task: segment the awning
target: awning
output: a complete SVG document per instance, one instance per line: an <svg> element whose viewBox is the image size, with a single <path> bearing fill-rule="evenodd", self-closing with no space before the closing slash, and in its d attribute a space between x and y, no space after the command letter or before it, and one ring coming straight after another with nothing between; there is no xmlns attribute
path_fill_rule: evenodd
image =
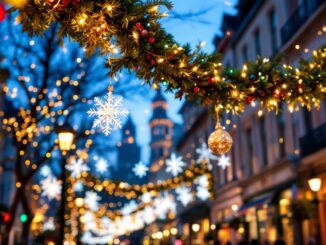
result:
<svg viewBox="0 0 326 245"><path fill-rule="evenodd" d="M270 204L272 199L274 195L274 193L268 193L270 194L266 194L263 196L258 197L246 203L242 206L240 208L238 211L238 213L243 213L249 209L255 207L259 207L265 204Z"/></svg>

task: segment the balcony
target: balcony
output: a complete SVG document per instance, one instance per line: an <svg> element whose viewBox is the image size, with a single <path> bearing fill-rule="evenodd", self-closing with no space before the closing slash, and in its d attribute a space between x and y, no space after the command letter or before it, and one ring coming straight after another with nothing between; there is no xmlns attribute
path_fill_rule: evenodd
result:
<svg viewBox="0 0 326 245"><path fill-rule="evenodd" d="M320 150L325 147L326 147L326 122L319 127L309 132L304 136L300 138L300 145L301 157L304 157L309 155Z"/></svg>
<svg viewBox="0 0 326 245"><path fill-rule="evenodd" d="M309 0L307 1L303 1L303 2L294 12L286 22L281 29L281 34L282 44L284 45L298 30L312 15L324 2L324 0Z"/></svg>

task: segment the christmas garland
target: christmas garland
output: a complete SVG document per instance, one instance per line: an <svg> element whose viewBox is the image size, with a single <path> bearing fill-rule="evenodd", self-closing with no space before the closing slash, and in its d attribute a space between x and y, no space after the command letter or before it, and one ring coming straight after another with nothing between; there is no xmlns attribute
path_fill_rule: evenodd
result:
<svg viewBox="0 0 326 245"><path fill-rule="evenodd" d="M98 192L106 193L110 196L124 197L128 199L136 198L147 192L156 193L169 190L174 189L184 183L187 185L191 185L195 179L202 175L207 175L211 186L213 180L211 170L207 169L207 164L203 163L204 164L193 164L187 167L180 175L166 180L160 181L156 183L149 183L141 185L131 185L127 183L109 180L102 181L97 178L88 172L83 180L89 189L91 188ZM213 192L212 195L213 198Z"/></svg>
<svg viewBox="0 0 326 245"><path fill-rule="evenodd" d="M219 112L230 111L236 113L243 112L245 104L250 104L256 101L269 110L277 108L278 104L283 101L288 101L290 111L297 104L308 107L319 107L320 100L325 99L326 85L326 48L313 51L310 59L302 60L297 68L282 64L280 59L275 59L271 61L267 59L258 59L254 62L245 64L242 69L237 69L225 67L220 63L221 59L216 54L208 55L202 52L200 45L194 52L187 46L179 46L170 34L163 30L158 20L167 15L158 11L161 6L169 9L173 6L167 1L153 0L149 1L133 0L29 0L25 7L21 9L18 19L22 24L23 30L33 35L39 35L52 24L58 22L62 25L58 34L61 39L67 36L77 41L86 50L87 54L92 54L97 50L108 56L107 65L110 69L111 77L124 67L130 70L134 70L139 78L153 85L164 84L167 91L174 91L178 98L185 96L187 100L209 105L219 105Z"/></svg>

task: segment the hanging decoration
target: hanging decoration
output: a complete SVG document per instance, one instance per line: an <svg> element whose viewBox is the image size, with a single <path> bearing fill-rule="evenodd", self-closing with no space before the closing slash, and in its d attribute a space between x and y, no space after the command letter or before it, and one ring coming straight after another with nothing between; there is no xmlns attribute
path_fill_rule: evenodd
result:
<svg viewBox="0 0 326 245"><path fill-rule="evenodd" d="M47 197L50 201L54 199L59 200L60 200L61 189L62 187L61 182L54 177L50 175L48 176L40 182L41 184L42 194L40 195Z"/></svg>
<svg viewBox="0 0 326 245"><path fill-rule="evenodd" d="M182 157L177 157L175 153L172 153L171 157L170 158L166 160L166 172L170 173L174 176L176 176L183 171L183 167L186 165L185 162L182 161Z"/></svg>
<svg viewBox="0 0 326 245"><path fill-rule="evenodd" d="M66 165L66 169L71 172L71 175L72 177L77 179L81 177L82 174L87 172L88 170L89 172L89 168L83 160L84 159L74 157L69 164Z"/></svg>
<svg viewBox="0 0 326 245"><path fill-rule="evenodd" d="M96 97L94 100L97 107L89 110L88 113L91 117L95 117L93 124L93 128L100 128L106 136L110 134L113 130L122 128L121 120L129 114L128 110L122 106L123 99L121 96L117 96L117 97L113 95L113 87L111 90L109 86L109 91L103 100Z"/></svg>
<svg viewBox="0 0 326 245"><path fill-rule="evenodd" d="M105 174L103 173L107 172L109 166L107 162L107 161L102 158L101 158L96 162L95 167L96 171L101 174Z"/></svg>
<svg viewBox="0 0 326 245"><path fill-rule="evenodd" d="M144 178L142 177L146 176L147 172L149 169L146 165L141 162L140 162L136 164L133 169L132 169L136 176L140 177L138 178Z"/></svg>

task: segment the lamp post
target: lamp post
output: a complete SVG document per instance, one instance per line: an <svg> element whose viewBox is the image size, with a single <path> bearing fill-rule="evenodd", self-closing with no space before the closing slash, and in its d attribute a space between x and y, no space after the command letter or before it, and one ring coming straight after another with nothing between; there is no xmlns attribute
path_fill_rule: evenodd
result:
<svg viewBox="0 0 326 245"><path fill-rule="evenodd" d="M321 178L315 177L312 178L308 180L308 184L312 192L313 190L314 194L314 203L316 207L316 236L318 244L322 244L320 243L321 239L320 234L319 215L319 202L317 193L320 191L322 182Z"/></svg>
<svg viewBox="0 0 326 245"><path fill-rule="evenodd" d="M66 155L68 151L70 151L73 142L74 136L74 132L70 127L66 126L61 126L63 127L59 127L56 131L58 135L58 140L59 146L62 156L62 179L61 202L60 223L60 229L59 244L63 245L64 243L64 238L65 234L64 230L65 226L65 202L66 196L65 198L66 190Z"/></svg>
<svg viewBox="0 0 326 245"><path fill-rule="evenodd" d="M78 211L77 226L78 232L76 241L76 245L81 245L81 228L80 213L80 209L83 207L84 203L84 198L82 197L77 197L75 200L75 204L78 209Z"/></svg>

